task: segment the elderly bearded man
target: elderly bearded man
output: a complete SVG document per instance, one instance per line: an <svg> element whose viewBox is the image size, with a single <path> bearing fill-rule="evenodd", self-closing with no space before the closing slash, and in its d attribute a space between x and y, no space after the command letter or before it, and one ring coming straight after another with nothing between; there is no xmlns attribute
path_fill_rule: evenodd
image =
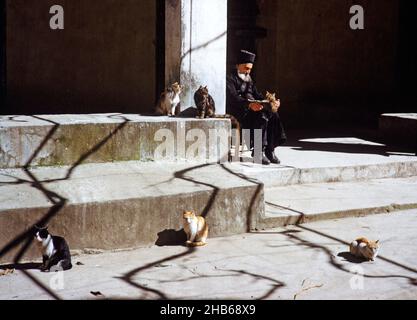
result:
<svg viewBox="0 0 417 320"><path fill-rule="evenodd" d="M280 118L278 114L266 109L262 104L255 102L249 102L254 100L262 102L265 98L257 89L250 75L257 55L241 49L236 67L236 71L227 77L227 112L235 117L240 122L242 129L251 129L251 139L250 148L253 148L253 135L254 129L262 129L262 162L265 166L271 163L279 164L280 161L275 154L275 149L286 141L286 136ZM280 102L278 99L276 107L280 107Z"/></svg>

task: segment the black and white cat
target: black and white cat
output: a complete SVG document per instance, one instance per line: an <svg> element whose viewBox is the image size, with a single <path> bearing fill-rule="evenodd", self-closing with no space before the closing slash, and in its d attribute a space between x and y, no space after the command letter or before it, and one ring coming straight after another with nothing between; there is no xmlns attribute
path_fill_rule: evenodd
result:
<svg viewBox="0 0 417 320"><path fill-rule="evenodd" d="M68 270L72 268L70 251L67 243L65 239L61 237L57 236L53 236L49 233L47 228L40 228L36 227L35 239L41 252L43 259L43 263L40 269L44 272L55 271L59 271Z"/></svg>

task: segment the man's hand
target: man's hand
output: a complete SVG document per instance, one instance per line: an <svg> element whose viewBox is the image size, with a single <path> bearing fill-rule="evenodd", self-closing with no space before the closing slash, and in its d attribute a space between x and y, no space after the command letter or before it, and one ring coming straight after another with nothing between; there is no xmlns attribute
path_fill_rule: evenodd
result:
<svg viewBox="0 0 417 320"><path fill-rule="evenodd" d="M255 112L259 112L263 110L264 108L261 104L257 103L250 103L249 106L250 109Z"/></svg>

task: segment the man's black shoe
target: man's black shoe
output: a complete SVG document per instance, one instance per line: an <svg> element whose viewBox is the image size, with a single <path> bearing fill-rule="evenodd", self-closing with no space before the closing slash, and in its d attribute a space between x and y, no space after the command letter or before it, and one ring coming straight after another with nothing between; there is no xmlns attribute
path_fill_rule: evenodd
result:
<svg viewBox="0 0 417 320"><path fill-rule="evenodd" d="M275 164L279 164L281 163L277 156L275 155L274 151L272 151L266 150L265 153L266 157L268 158L270 162Z"/></svg>
<svg viewBox="0 0 417 320"><path fill-rule="evenodd" d="M262 164L265 165L270 165L271 163L271 162L265 154L263 152L262 157Z"/></svg>
<svg viewBox="0 0 417 320"><path fill-rule="evenodd" d="M265 154L266 153L262 152L262 159L258 158L259 157L255 158L254 152L252 149L252 157L253 157L255 161L260 160L262 160L262 164L265 165L270 165L271 163L271 162Z"/></svg>

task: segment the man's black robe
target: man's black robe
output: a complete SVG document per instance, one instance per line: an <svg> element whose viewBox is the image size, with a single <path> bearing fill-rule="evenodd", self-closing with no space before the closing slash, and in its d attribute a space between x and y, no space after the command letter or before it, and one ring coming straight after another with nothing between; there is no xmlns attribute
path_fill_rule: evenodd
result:
<svg viewBox="0 0 417 320"><path fill-rule="evenodd" d="M265 100L264 96L258 91L253 81L247 82L244 81L235 73L227 77L227 93L226 112L234 116L240 123L243 129L262 129L262 133L263 147L272 151L277 147L283 144L287 139L281 120L278 113L273 113L265 109L259 112L255 112L250 109L248 99L257 100ZM253 141L251 141L251 147L253 147Z"/></svg>

